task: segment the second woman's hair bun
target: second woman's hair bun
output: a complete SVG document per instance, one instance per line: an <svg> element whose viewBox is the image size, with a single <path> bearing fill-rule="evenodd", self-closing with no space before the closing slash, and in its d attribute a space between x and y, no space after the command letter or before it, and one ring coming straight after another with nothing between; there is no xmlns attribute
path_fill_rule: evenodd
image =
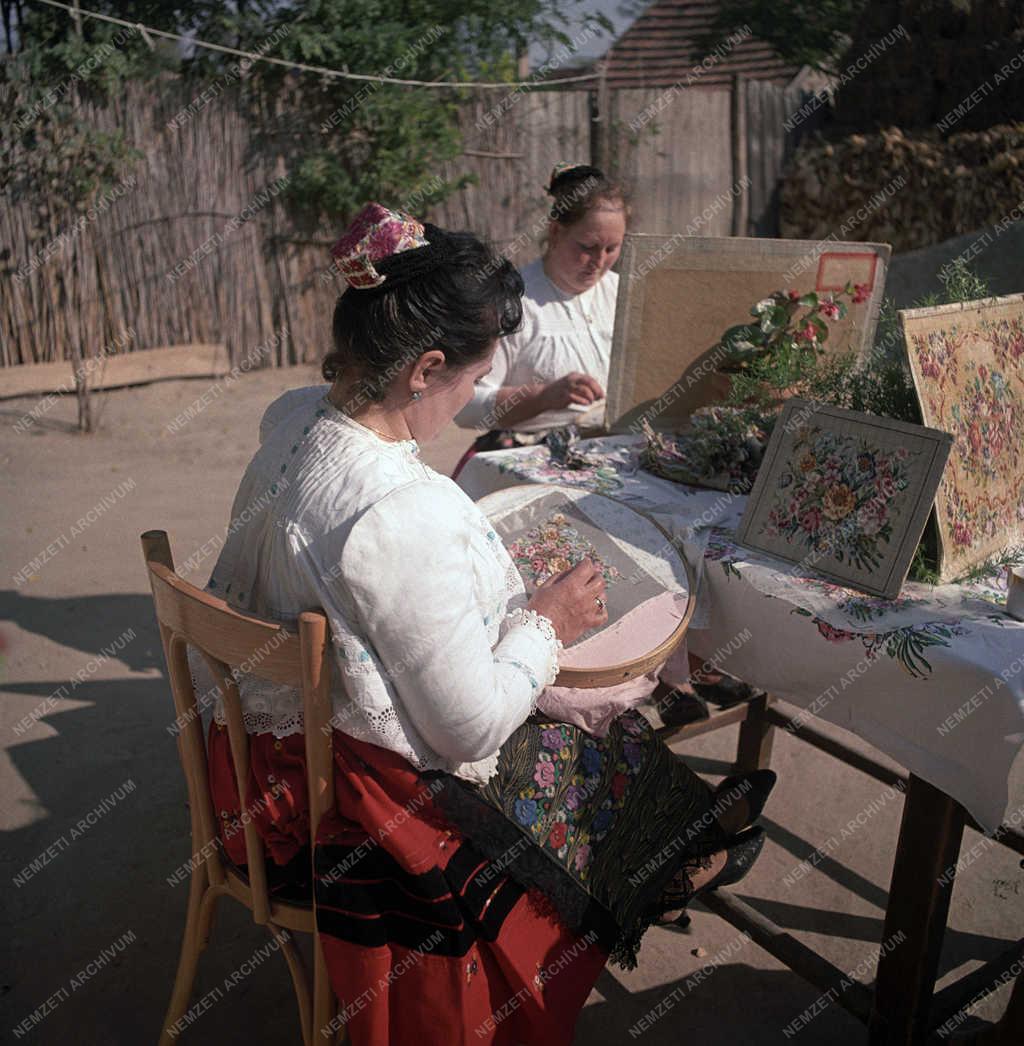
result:
<svg viewBox="0 0 1024 1046"><path fill-rule="evenodd" d="M548 194L554 196L562 190L582 180L591 179L603 180L605 176L601 169L588 164L559 163L553 168L549 182L545 190Z"/></svg>

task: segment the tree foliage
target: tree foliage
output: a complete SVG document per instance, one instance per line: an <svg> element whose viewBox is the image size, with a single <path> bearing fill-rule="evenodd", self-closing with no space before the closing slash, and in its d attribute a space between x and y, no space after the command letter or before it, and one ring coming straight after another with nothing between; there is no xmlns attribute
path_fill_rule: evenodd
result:
<svg viewBox="0 0 1024 1046"><path fill-rule="evenodd" d="M286 199L293 216L315 227L320 221L343 222L368 198L407 206L418 214L462 184L441 177L442 165L461 151L456 108L466 91L348 81L195 48L191 51L158 38L153 50L139 33L83 17L80 36L71 17L53 8L3 3L8 49L0 77L6 112L0 131L0 174L11 199L53 200L81 208L125 174L141 154L124 133L102 133L88 123L81 104L107 105L127 81L174 71L189 79L197 92L212 86L246 110L254 130L254 145L283 157L289 178ZM146 4L92 0L89 9L248 52L354 73L422 81L483 79L505 82L516 78L517 58L531 43L567 43L570 12L579 0L352 0L237 0L229 4L202 0Z"/></svg>
<svg viewBox="0 0 1024 1046"><path fill-rule="evenodd" d="M713 32L701 45L709 53L730 34L747 25L753 36L772 45L779 56L797 66L805 65L827 72L835 71L838 60L848 46L858 18L868 4L867 0L722 0Z"/></svg>

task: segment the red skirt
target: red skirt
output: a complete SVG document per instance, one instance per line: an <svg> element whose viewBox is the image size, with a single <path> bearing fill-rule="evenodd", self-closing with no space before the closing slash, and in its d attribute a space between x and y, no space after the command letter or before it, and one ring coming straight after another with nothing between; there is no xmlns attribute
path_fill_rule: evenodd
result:
<svg viewBox="0 0 1024 1046"><path fill-rule="evenodd" d="M420 774L398 755L335 731L333 735L337 811L319 824L314 859L319 929L340 1015L356 1046L387 1046L396 1042L557 1046L571 1043L576 1019L609 955L595 932L570 932L541 891L524 888L503 873L504 862L487 858L445 818L433 800L440 786L436 778ZM268 850L271 889L283 895L310 885L309 821L302 734L277 739L267 734L252 736L247 809ZM241 866L246 858L240 820L241 811L226 730L212 723L209 736L210 781L227 856Z"/></svg>

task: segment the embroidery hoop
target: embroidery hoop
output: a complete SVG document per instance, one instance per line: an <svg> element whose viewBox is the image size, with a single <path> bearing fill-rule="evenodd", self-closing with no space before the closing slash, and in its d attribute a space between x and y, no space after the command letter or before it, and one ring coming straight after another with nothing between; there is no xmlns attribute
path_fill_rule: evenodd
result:
<svg viewBox="0 0 1024 1046"><path fill-rule="evenodd" d="M572 524L580 522L603 530L604 543L594 545L607 563L632 563L633 574L608 585L609 622L602 629L585 634L563 651L555 687L608 688L645 674L664 663L683 641L695 608L695 577L692 569L669 533L652 517L614 498L584 489L556 484L532 483L512 486L487 494L477 502L506 547L527 531L546 522L554 511L566 512ZM660 588L661 595L650 595L629 607L628 589L616 590L620 584L645 585L634 594L638 597ZM524 576L523 581L529 586L533 580Z"/></svg>

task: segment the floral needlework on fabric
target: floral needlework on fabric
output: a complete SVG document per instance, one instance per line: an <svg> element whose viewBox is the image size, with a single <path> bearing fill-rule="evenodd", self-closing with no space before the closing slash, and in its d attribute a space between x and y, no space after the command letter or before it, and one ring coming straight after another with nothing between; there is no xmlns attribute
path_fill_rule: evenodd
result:
<svg viewBox="0 0 1024 1046"><path fill-rule="evenodd" d="M902 595L892 600L861 593L855 590L820 579L815 578L793 577L793 584L817 591L835 600L835 607L857 621L865 622L886 616L896 610L927 604L927 600L923 596Z"/></svg>
<svg viewBox="0 0 1024 1046"><path fill-rule="evenodd" d="M834 644L860 640L865 658L870 663L882 655L892 658L911 676L923 679L931 676L933 669L924 652L930 647L949 647L954 639L970 636L970 629L955 621L939 621L927 622L879 632L861 632L836 628L820 618L801 608L796 608L792 612L811 618L821 637Z"/></svg>
<svg viewBox="0 0 1024 1046"><path fill-rule="evenodd" d="M621 577L621 572L615 567L604 562L594 547L569 521L563 513L556 513L543 523L531 529L509 547L509 552L523 577L535 586L539 586L556 574L574 566L589 556L601 570L606 584L610 584Z"/></svg>
<svg viewBox="0 0 1024 1046"><path fill-rule="evenodd" d="M801 428L794 443L795 466L780 473L764 532L771 537L783 537L817 554L832 556L839 562L850 562L860 569L871 570L881 564L884 548L893 534L893 516L900 510L901 494L907 487L907 448L901 447L886 450L873 445L867 438L858 434L847 435L812 425Z"/></svg>
<svg viewBox="0 0 1024 1046"><path fill-rule="evenodd" d="M958 307L946 306L911 311L905 318L906 340L924 423L951 433L955 440L937 495L936 507L941 547L940 579L952 580L1009 547L1024 542L1024 295L1014 295Z"/></svg>
<svg viewBox="0 0 1024 1046"><path fill-rule="evenodd" d="M624 485L613 460L596 467L582 468L572 468L553 461L549 450L544 446L535 451L514 457L499 464L499 472L512 473L524 480L539 482L555 483L586 488L599 493L611 494L621 489Z"/></svg>
<svg viewBox="0 0 1024 1046"><path fill-rule="evenodd" d="M666 748L640 713L630 710L615 719L607 737L597 739L574 726L538 716L527 721L503 746L497 774L478 794L539 848L547 865L559 867L618 924L620 937L612 958L632 966L642 932L657 915L661 890L688 851L692 840L702 840L713 818L700 821L712 804L710 789ZM512 865L525 848L517 842L501 848Z"/></svg>

